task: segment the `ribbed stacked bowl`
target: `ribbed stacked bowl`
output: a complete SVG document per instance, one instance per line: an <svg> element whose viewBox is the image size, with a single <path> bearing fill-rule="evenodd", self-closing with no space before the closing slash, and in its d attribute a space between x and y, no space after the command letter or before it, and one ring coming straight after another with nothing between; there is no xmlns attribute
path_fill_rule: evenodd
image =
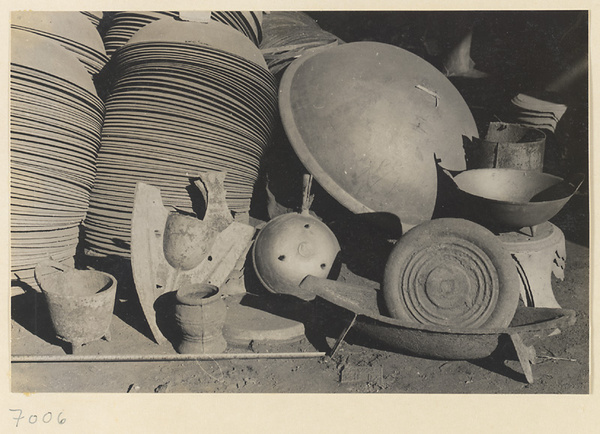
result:
<svg viewBox="0 0 600 434"><path fill-rule="evenodd" d="M89 16L79 12L41 12L23 11L11 13L11 29L37 34L56 42L76 56L80 60L91 75L95 75L99 73L108 61L101 36Z"/></svg>
<svg viewBox="0 0 600 434"><path fill-rule="evenodd" d="M91 21L93 25L97 28L99 27L100 23L103 18L104 14L102 11L81 11L81 15L82 14Z"/></svg>
<svg viewBox="0 0 600 434"><path fill-rule="evenodd" d="M211 14L211 19L218 22L228 25L244 34L257 46L259 46L262 40L262 29L263 13L259 11L213 11Z"/></svg>
<svg viewBox="0 0 600 434"><path fill-rule="evenodd" d="M164 204L190 210L195 209L189 193L190 179L207 170L226 171L225 185L229 209L240 214L248 211L263 152L269 143L277 102L277 96L273 76L268 70L259 50L247 37L227 26L216 22L202 23L177 21L167 18L147 25L113 56L115 84L106 103L106 115L97 167L98 172L86 221L86 248L89 254L102 256L106 255L129 256L130 224L136 183L141 181L160 188Z"/></svg>
<svg viewBox="0 0 600 434"><path fill-rule="evenodd" d="M147 12L116 12L111 20L107 31L103 38L105 48L108 55L112 55L116 50L126 44L135 33L143 27L150 23L165 17L177 17L179 13L168 11L159 11L153 12L149 11Z"/></svg>
<svg viewBox="0 0 600 434"><path fill-rule="evenodd" d="M12 277L34 287L33 269L38 262L51 257L58 261L72 261L78 241L80 223L84 219L95 174L95 162L100 142L103 113L103 104L97 95L90 75L76 56L50 38L19 30L11 30L12 44L10 97L11 219L11 263Z"/></svg>
<svg viewBox="0 0 600 434"><path fill-rule="evenodd" d="M519 94L510 101L515 106L516 116L516 122L524 126L534 128L545 129L554 132L558 123L566 111L568 106L562 104L548 101L524 94Z"/></svg>
<svg viewBox="0 0 600 434"><path fill-rule="evenodd" d="M313 50L319 47L329 47L344 43L338 37L320 28L317 22L303 12L287 11L278 11L266 14L263 21L263 32L264 36L260 46L269 68L275 74L284 70L291 62L309 50Z"/></svg>
<svg viewBox="0 0 600 434"><path fill-rule="evenodd" d="M115 13L110 23L109 28L104 38L104 43L108 54L110 55L129 41L136 32L147 25L155 21L166 17L179 18L180 13L173 11L124 11ZM251 39L254 44L258 46L262 37L262 32L261 28L262 20L262 12L239 12L230 11L226 12L211 12L210 19L230 26L241 32Z"/></svg>

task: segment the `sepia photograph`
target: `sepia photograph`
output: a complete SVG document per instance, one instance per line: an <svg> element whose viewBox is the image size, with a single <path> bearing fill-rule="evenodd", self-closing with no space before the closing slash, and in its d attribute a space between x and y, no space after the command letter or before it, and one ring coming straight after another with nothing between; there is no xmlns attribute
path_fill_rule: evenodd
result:
<svg viewBox="0 0 600 434"><path fill-rule="evenodd" d="M591 250L590 105L590 9L373 10L333 9L211 10L151 11L116 9L113 2L110 10L9 10L8 154L10 247L9 389L11 394L194 394L347 395L579 395L590 395L590 254ZM66 424L67 416L52 408L34 415L9 405L9 426Z"/></svg>

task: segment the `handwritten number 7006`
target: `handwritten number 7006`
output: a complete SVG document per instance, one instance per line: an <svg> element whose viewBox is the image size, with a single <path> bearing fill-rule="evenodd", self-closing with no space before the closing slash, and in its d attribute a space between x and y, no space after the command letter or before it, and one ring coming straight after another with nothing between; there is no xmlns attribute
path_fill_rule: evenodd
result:
<svg viewBox="0 0 600 434"><path fill-rule="evenodd" d="M28 422L29 424L33 425L39 422L43 424L49 424L53 420L60 425L64 424L66 422L66 418L62 417L62 412L60 412L56 418L54 416L52 412L47 412L39 418L37 414L31 414L27 416L23 415L23 411L20 409L9 409L9 411L14 412L15 427L19 427L20 422L24 423Z"/></svg>

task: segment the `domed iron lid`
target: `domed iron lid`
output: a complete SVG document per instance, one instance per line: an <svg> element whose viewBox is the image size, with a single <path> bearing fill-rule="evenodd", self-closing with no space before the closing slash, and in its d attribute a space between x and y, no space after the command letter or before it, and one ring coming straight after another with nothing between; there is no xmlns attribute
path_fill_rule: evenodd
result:
<svg viewBox="0 0 600 434"><path fill-rule="evenodd" d="M472 115L461 95L445 76L426 61L407 51L391 45L373 42L355 42L308 54L296 60L285 72L280 87L280 109L283 125L293 148L304 165L333 197L353 212L390 212L400 217L403 227L407 229L431 218L437 193L436 156L440 161L440 165L451 170L462 170L466 168L463 146L463 136L470 139L477 136L477 129Z"/></svg>

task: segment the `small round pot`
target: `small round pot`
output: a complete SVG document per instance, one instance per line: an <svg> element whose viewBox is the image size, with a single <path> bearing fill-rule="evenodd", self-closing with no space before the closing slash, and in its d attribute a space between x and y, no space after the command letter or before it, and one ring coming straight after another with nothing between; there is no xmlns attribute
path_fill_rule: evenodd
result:
<svg viewBox="0 0 600 434"><path fill-rule="evenodd" d="M177 303L175 307L175 319L182 332L182 339L177 349L178 353L189 354L213 354L225 352L227 345L222 332L226 316L226 306L217 287L209 284L198 284L178 290L176 295Z"/></svg>
<svg viewBox="0 0 600 434"><path fill-rule="evenodd" d="M94 270L77 270L53 261L47 261L37 265L35 271L36 279L46 299L50 315L57 338L72 344L72 353L77 353L82 345L104 338L111 339L109 330L113 315L117 283L116 279L110 274Z"/></svg>

